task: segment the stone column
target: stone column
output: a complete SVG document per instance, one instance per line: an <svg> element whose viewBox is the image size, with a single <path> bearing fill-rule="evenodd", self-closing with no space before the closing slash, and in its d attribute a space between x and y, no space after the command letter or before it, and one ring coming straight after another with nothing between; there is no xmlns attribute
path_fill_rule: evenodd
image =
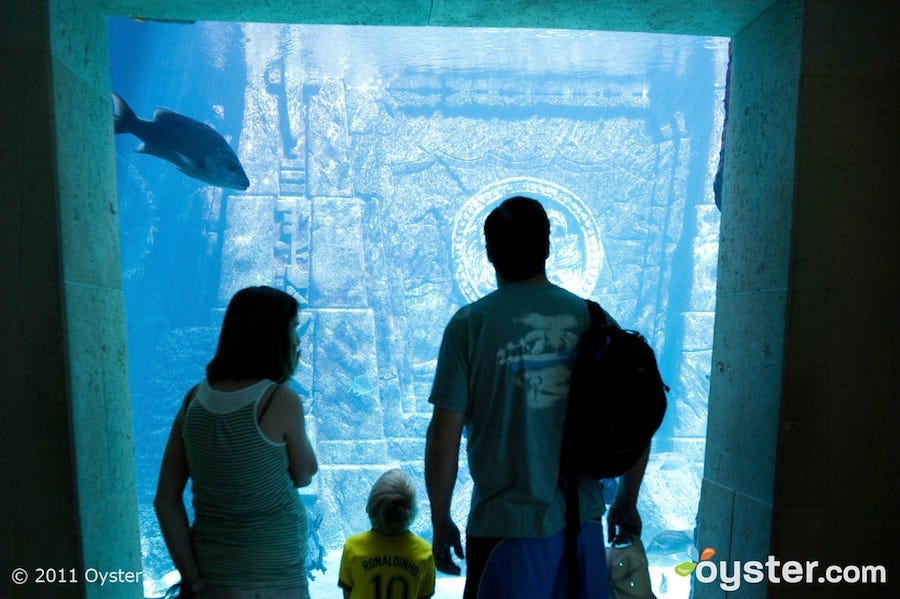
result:
<svg viewBox="0 0 900 599"><path fill-rule="evenodd" d="M319 484L325 515L320 533L323 538L341 538L369 527L364 508L370 486L389 463L380 396L376 349L376 325L368 294L368 273L363 221L363 201L353 196L350 144L342 80L329 80L306 86L307 110L307 188L311 201L309 302L313 319L312 410L317 426L317 448L320 465ZM329 514L346 514L345 518L329 518ZM345 530L341 524L342 519L348 523Z"/></svg>
<svg viewBox="0 0 900 599"><path fill-rule="evenodd" d="M119 241L108 77L109 71L105 16L97 3L35 1L26 3L4 3L0 13L0 69L4 83L0 101L5 116L0 127L3 148L0 170L7 184L0 198L0 311L0 335L5 340L0 355L0 376L5 387L0 447L4 485L0 495L0 595L4 597L143 597L141 583L102 586L85 582L85 569L140 573L141 565L131 416L126 375L125 322L118 249ZM54 568L56 579L66 578L66 583L37 585L38 568Z"/></svg>

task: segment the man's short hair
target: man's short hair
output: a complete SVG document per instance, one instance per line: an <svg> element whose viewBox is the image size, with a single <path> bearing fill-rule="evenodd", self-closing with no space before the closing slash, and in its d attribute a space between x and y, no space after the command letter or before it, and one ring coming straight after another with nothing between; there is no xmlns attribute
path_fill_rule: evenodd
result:
<svg viewBox="0 0 900 599"><path fill-rule="evenodd" d="M521 280L544 274L545 262L549 254L549 239L550 225L548 217L541 203L534 199L521 196L517 196L505 200L487 216L484 227L487 255L489 260L502 278L511 281Z"/></svg>
<svg viewBox="0 0 900 599"><path fill-rule="evenodd" d="M409 476L399 469L392 469L381 475L374 484L370 492L366 508L373 529L377 532L389 535L395 535L400 534L408 530L416 515L416 494L413 482Z"/></svg>

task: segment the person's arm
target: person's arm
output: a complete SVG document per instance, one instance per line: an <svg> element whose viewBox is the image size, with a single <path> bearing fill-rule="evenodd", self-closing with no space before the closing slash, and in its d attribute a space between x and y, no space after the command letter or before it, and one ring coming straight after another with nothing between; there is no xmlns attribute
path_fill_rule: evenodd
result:
<svg viewBox="0 0 900 599"><path fill-rule="evenodd" d="M639 459L628 471L619 478L616 494L607 516L608 532L608 542L612 543L617 538L633 535L640 537L642 526L642 522L637 509L638 495L650 454L650 443Z"/></svg>
<svg viewBox="0 0 900 599"><path fill-rule="evenodd" d="M425 481L431 508L433 531L433 539L432 544L436 569L448 573L459 574L461 570L452 560L450 550L452 545L459 559L463 557L460 534L450 515L451 499L458 472L458 464L460 444L465 414L435 407L426 436L425 465Z"/></svg>
<svg viewBox="0 0 900 599"><path fill-rule="evenodd" d="M305 429L305 419L301 399L295 392L285 386L280 386L272 400L276 404L271 408L278 413L272 415L280 422L285 423L284 438L289 460L289 472L295 487L303 487L310 484L313 476L318 470L318 463Z"/></svg>
<svg viewBox="0 0 900 599"><path fill-rule="evenodd" d="M184 412L188 399L176 417L171 430L162 461L154 504L161 531L171 557L182 578L182 584L195 593L202 590L203 584L192 548L188 517L183 500L183 495L189 475L188 467L182 435L182 427Z"/></svg>

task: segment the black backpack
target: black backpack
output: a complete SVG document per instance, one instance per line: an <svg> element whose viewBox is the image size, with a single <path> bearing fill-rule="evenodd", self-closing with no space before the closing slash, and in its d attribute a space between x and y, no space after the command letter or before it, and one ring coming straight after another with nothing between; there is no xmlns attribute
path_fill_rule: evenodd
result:
<svg viewBox="0 0 900 599"><path fill-rule="evenodd" d="M622 329L607 321L605 313L597 303L587 300L591 321L589 327L581 336L572 372L561 466L561 472L572 475L583 475L597 479L618 477L628 471L640 458L663 419L667 405L666 393L669 389L662 380L653 350L640 333Z"/></svg>
<svg viewBox="0 0 900 599"><path fill-rule="evenodd" d="M578 486L581 475L596 479L617 477L628 471L643 454L663 419L667 405L666 394L669 390L662 380L653 350L642 335L634 331L624 330L608 321L604 311L596 302L586 300L591 323L580 339L571 378L560 469L560 484L565 495L566 517L565 545L569 571L570 597L578 597L576 541L580 528Z"/></svg>

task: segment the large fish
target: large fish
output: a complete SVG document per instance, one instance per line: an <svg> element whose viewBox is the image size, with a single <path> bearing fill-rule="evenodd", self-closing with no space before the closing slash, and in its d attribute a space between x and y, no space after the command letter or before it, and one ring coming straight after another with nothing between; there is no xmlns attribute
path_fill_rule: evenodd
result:
<svg viewBox="0 0 900 599"><path fill-rule="evenodd" d="M141 120L120 96L113 92L114 128L116 134L132 133L143 142L136 152L157 156L173 164L186 175L215 186L246 191L250 183L235 153L222 136L209 126L166 109L157 109L151 121Z"/></svg>

